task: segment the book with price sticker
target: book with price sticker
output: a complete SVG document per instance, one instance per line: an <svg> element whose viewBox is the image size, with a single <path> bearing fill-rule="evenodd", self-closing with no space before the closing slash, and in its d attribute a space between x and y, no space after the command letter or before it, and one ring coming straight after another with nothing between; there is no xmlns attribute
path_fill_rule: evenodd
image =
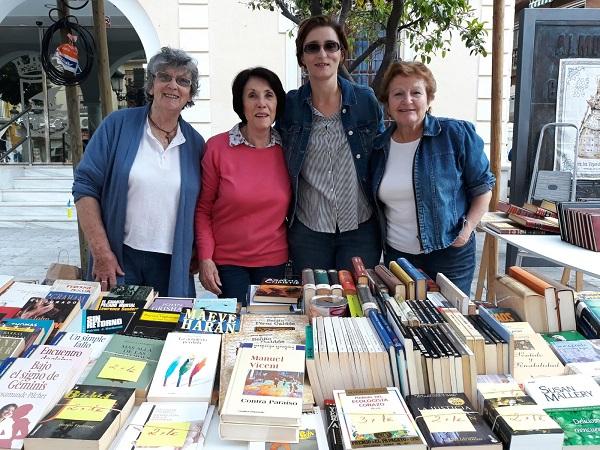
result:
<svg viewBox="0 0 600 450"><path fill-rule="evenodd" d="M305 358L305 345L285 344L277 344L241 343L222 410L219 430L221 438L235 440L297 442L302 411Z"/></svg>
<svg viewBox="0 0 600 450"><path fill-rule="evenodd" d="M222 336L218 334L204 334L173 332L167 336L148 394L148 401L210 402L212 394Z"/></svg>
<svg viewBox="0 0 600 450"><path fill-rule="evenodd" d="M214 407L205 402L190 403L184 402L143 402L135 413L112 450L201 450L204 445L210 423L213 417Z"/></svg>
<svg viewBox="0 0 600 450"><path fill-rule="evenodd" d="M450 448L460 448L476 450L502 450L502 444L492 431L481 415L474 409L463 393L437 393L435 394L424 394L410 395L406 397L406 402L422 433L430 450Z"/></svg>
<svg viewBox="0 0 600 450"><path fill-rule="evenodd" d="M40 422L31 432L25 440L25 448L29 450L46 450L50 448L58 448L66 450L107 450L134 407L135 389L81 385L75 385Z"/></svg>
<svg viewBox="0 0 600 450"><path fill-rule="evenodd" d="M132 388L136 388L136 399L138 403L144 400L149 386L151 382L165 341L120 335L114 335L110 342L101 354L85 379L84 384L103 386L110 386Z"/></svg>
<svg viewBox="0 0 600 450"><path fill-rule="evenodd" d="M394 387L378 389L334 390L333 394L336 405L343 443L345 450L367 447L371 449L397 449L426 450L425 442L398 389Z"/></svg>
<svg viewBox="0 0 600 450"><path fill-rule="evenodd" d="M164 340L169 332L174 331L177 327L180 317L180 313L176 312L160 311L155 311L143 309L137 311L132 318L124 332L124 334L131 336L145 338Z"/></svg>

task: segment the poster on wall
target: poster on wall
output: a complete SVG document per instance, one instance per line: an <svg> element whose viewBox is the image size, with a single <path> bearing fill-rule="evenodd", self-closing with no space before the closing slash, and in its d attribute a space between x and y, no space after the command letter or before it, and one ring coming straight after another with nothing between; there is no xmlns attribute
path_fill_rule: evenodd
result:
<svg viewBox="0 0 600 450"><path fill-rule="evenodd" d="M572 171L575 151L577 151L577 179L600 179L600 59L560 59L559 74L557 91L556 122L566 122L575 124L579 129L580 136L578 146L575 150L576 133L573 128L558 128L556 134L555 170L566 171Z"/></svg>

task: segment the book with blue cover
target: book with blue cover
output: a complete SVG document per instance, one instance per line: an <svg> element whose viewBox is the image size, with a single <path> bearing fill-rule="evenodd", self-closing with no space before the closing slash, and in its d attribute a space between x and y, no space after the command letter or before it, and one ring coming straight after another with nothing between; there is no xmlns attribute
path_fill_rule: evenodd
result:
<svg viewBox="0 0 600 450"><path fill-rule="evenodd" d="M596 339L592 340L555 341L549 343L554 352L563 364L574 363L579 363L599 361L600 359L600 340Z"/></svg>
<svg viewBox="0 0 600 450"><path fill-rule="evenodd" d="M43 334L40 340L40 344L44 344L53 330L54 328L54 321L49 319L34 319L12 318L2 320L2 324L3 323L15 326L33 327L37 327L42 328Z"/></svg>
<svg viewBox="0 0 600 450"><path fill-rule="evenodd" d="M411 263L405 258L398 258L396 262L415 282L415 290L416 300L425 300L427 297L427 278Z"/></svg>

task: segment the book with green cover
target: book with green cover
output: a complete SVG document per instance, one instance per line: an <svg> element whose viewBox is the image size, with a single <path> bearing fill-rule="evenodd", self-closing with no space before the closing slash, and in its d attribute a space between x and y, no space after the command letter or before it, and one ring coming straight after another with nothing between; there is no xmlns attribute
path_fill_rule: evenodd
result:
<svg viewBox="0 0 600 450"><path fill-rule="evenodd" d="M114 335L112 339L98 359L85 379L84 384L103 386L110 386L130 388L136 388L136 399L143 400L146 396L147 391L152 379L165 341L122 335Z"/></svg>
<svg viewBox="0 0 600 450"><path fill-rule="evenodd" d="M573 330L574 331L565 331L546 333L539 333L548 343L564 341L570 341L585 340L586 338L578 332Z"/></svg>

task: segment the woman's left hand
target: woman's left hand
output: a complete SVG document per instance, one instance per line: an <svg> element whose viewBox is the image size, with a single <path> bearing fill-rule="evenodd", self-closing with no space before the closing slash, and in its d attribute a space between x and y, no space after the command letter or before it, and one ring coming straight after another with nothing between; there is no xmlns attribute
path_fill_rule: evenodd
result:
<svg viewBox="0 0 600 450"><path fill-rule="evenodd" d="M453 247L457 247L455 248L461 247L467 244L470 238L473 231L473 230L468 222L465 222L465 223L461 231L458 236L455 240L451 245Z"/></svg>

